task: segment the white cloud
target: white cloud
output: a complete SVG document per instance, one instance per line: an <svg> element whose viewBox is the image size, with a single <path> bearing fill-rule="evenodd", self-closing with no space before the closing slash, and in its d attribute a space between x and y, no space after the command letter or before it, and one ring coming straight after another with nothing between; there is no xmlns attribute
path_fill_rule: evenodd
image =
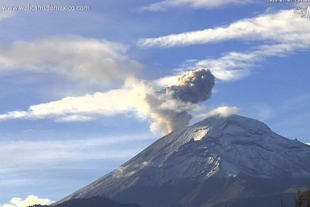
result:
<svg viewBox="0 0 310 207"><path fill-rule="evenodd" d="M201 114L196 117L203 118L207 118L213 116L217 116L226 117L231 115L240 113L241 111L241 109L237 107L223 106L212 110L209 112L205 114Z"/></svg>
<svg viewBox="0 0 310 207"><path fill-rule="evenodd" d="M185 7L185 6L197 9L202 8L206 8L210 9L211 8L215 8L231 4L245 4L250 2L252 1L247 0L243 1L233 0L216 0L218 1L210 0L165 0L155 3L151 4L142 8L141 10L148 11L163 11L167 10L171 8L180 7Z"/></svg>
<svg viewBox="0 0 310 207"><path fill-rule="evenodd" d="M104 40L100 40L71 35L61 36L48 37L31 41L17 41L8 45L0 44L0 72L23 71L31 71L49 73L55 73L63 75L74 80L83 80L88 82L105 83L114 80L123 79L133 74L143 66L140 63L126 56L127 47L121 44Z"/></svg>
<svg viewBox="0 0 310 207"><path fill-rule="evenodd" d="M154 81L153 80L153 84L154 84L160 87L164 87L173 85L177 84L178 80L178 75L174 75L176 76L167 76Z"/></svg>
<svg viewBox="0 0 310 207"><path fill-rule="evenodd" d="M223 81L232 81L241 79L249 75L255 67L259 67L267 58L272 57L282 57L290 54L297 50L305 49L310 46L310 41L309 45L305 44L284 44L263 45L244 52L230 52L218 58L211 58L203 60L193 60L187 61L179 68L177 70L176 74L174 75L164 77L154 82L154 84L161 86L168 84L174 84L177 80L178 76L185 71L194 70L198 68L204 68L209 69L216 78Z"/></svg>
<svg viewBox="0 0 310 207"><path fill-rule="evenodd" d="M252 69L261 65L263 61L270 57L282 57L294 52L296 50L301 50L306 48L310 46L310 41L309 45L305 44L284 44L264 45L257 47L245 52L231 52L217 59L208 59L190 62L183 70L191 70L194 68L207 68L211 70L211 71L217 79L225 81L231 81L241 79L250 74Z"/></svg>
<svg viewBox="0 0 310 207"><path fill-rule="evenodd" d="M146 117L145 112L148 110L147 105L144 100L147 93L153 91L144 82L140 82L129 78L123 88L119 89L111 90L107 92L97 92L91 95L87 94L83 96L75 97L67 97L57 101L30 106L27 111L13 111L0 115L0 121L12 119L38 119L55 118L59 121L67 122L70 121L87 121L95 119L99 116L108 116L122 113L139 111L139 117Z"/></svg>
<svg viewBox="0 0 310 207"><path fill-rule="evenodd" d="M55 120L58 122L86 122L95 120L96 118L91 116L79 115L71 115L63 117L62 117L58 119Z"/></svg>
<svg viewBox="0 0 310 207"><path fill-rule="evenodd" d="M261 46L251 48L244 52L230 52L218 58L210 58L203 60L189 60L178 69L179 72L182 72L199 68L205 68L210 70L217 79L226 81L237 80L242 78L250 74L252 69L258 66L269 57L282 57L292 53L310 48L310 23L309 19L300 17L300 15L294 14L293 10L282 10L275 13L261 15L257 17L239 20L227 26L178 34L174 34L162 37L142 39L137 42L141 47L167 47L184 46L196 44L202 44L215 43L230 40L260 41ZM159 79L156 84L161 85L170 81L176 81L176 75Z"/></svg>
<svg viewBox="0 0 310 207"><path fill-rule="evenodd" d="M52 204L54 202L46 198L40 198L34 195L29 195L28 197L23 200L22 198L17 197L13 197L8 204L4 204L0 206L1 207L25 207L37 204L46 205Z"/></svg>
<svg viewBox="0 0 310 207"><path fill-rule="evenodd" d="M230 40L269 40L279 43L287 43L302 44L305 42L309 45L310 37L310 22L307 18L303 18L293 12L293 10L282 10L275 13L261 15L256 17L239 20L227 26L207 29L198 31L187 32L179 34L173 34L156 38L139 39L138 44L142 47L167 47L184 46L198 44L203 44L220 42Z"/></svg>

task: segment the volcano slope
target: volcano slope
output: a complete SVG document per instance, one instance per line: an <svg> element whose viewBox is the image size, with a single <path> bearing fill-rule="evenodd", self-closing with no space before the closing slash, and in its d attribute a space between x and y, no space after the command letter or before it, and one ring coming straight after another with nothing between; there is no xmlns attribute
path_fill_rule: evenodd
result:
<svg viewBox="0 0 310 207"><path fill-rule="evenodd" d="M77 191L57 203L78 198L87 198L95 196L106 196L127 203L138 203L143 207L222 207L226 206L235 207L271 207L280 206L280 198L288 205L293 205L295 194L299 187L306 184L310 179L310 146L295 140L291 140L276 134L265 124L256 120L236 115L226 117L210 117L196 124L175 131L158 140L136 156L113 171L87 186Z"/></svg>

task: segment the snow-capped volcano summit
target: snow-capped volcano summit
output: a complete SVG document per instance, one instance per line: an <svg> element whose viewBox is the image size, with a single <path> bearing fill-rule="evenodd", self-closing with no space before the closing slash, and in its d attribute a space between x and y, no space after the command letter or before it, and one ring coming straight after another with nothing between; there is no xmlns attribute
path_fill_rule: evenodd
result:
<svg viewBox="0 0 310 207"><path fill-rule="evenodd" d="M227 206L235 206L250 205L243 203L260 196L263 200L268 198L269 204L256 203L251 206L273 206L270 196L278 195L285 195L282 193L290 193L290 187L310 178L310 146L295 140L291 140L280 136L273 132L263 123L252 119L234 115L227 117L216 116L208 118L194 125L175 131L160 139L133 158L112 172L65 198L64 200L89 197L100 195L106 196L126 202L134 202L139 203L144 207L153 207L186 206L190 207Z"/></svg>

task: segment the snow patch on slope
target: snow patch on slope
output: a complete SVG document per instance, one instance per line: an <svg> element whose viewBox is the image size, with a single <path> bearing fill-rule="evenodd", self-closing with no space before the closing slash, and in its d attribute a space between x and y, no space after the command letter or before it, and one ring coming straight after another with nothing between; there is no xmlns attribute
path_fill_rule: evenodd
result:
<svg viewBox="0 0 310 207"><path fill-rule="evenodd" d="M200 128L202 129L197 129L197 130L194 136L192 137L194 137L194 141L199 141L203 139L207 134L210 128Z"/></svg>

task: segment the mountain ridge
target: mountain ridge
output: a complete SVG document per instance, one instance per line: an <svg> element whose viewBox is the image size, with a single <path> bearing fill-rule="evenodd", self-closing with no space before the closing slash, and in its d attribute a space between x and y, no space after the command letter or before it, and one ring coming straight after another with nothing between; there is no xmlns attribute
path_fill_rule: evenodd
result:
<svg viewBox="0 0 310 207"><path fill-rule="evenodd" d="M157 206L168 207L175 205L181 205L180 202L192 207L203 206L215 206L230 199L247 198L251 197L250 188L252 188L252 194L262 193L256 196L269 196L263 192L268 190L259 190L260 184L269 185L268 183L273 183L282 187L275 186L271 188L279 195L296 183L300 183L310 178L310 165L308 161L310 157L310 146L297 141L288 139L276 134L265 124L256 120L236 115L225 117L213 116L195 124L175 131L158 140L134 157L112 172L61 200L60 202L76 198L84 198L101 195L117 199L126 202L135 202L140 204L144 207L153 207ZM252 187L246 184L252 182ZM232 194L226 190L231 189Z"/></svg>

